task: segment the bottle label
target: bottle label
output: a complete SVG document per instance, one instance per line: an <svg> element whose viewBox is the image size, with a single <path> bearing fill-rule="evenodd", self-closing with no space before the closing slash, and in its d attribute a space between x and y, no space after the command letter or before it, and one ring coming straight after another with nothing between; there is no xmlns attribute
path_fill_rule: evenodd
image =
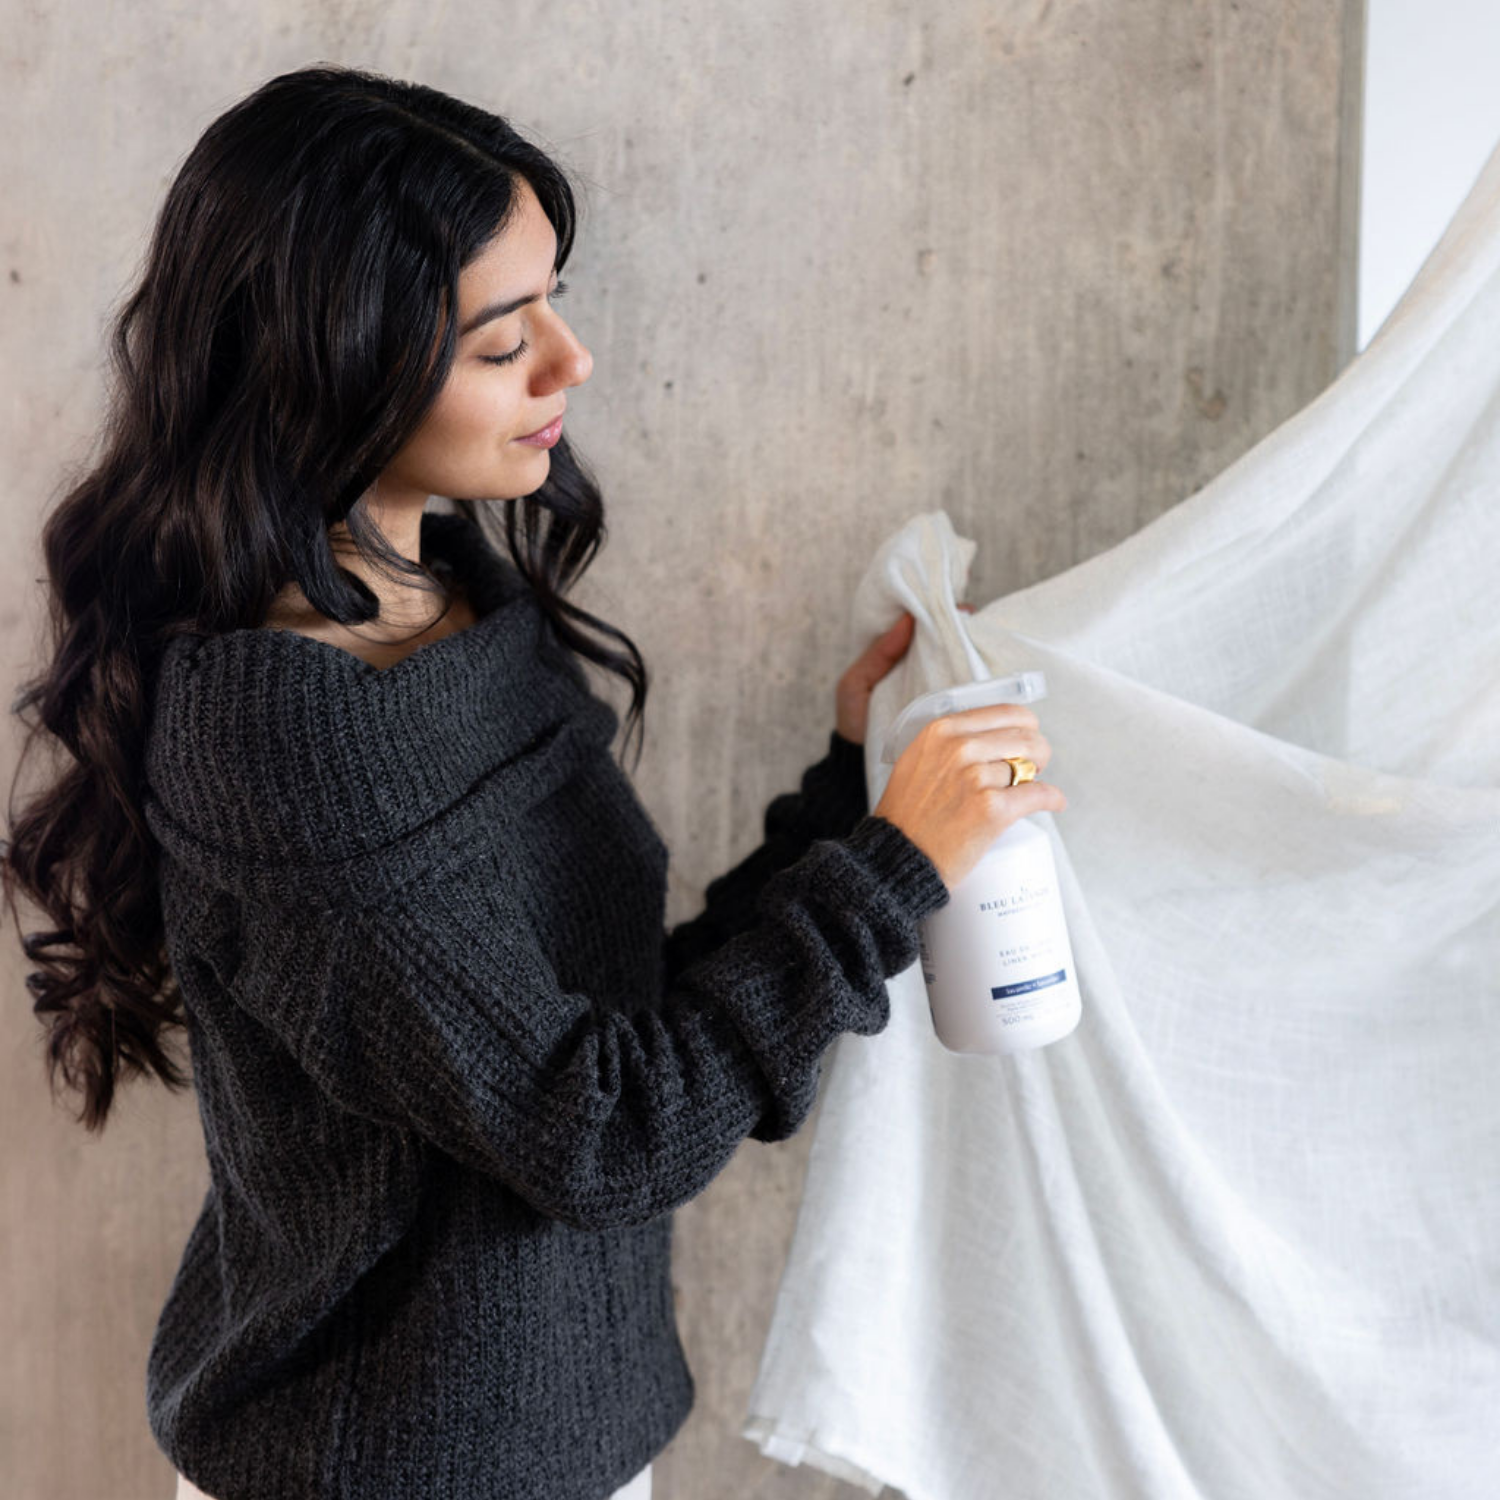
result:
<svg viewBox="0 0 1500 1500"><path fill-rule="evenodd" d="M991 987L990 992L992 998L997 1000L1042 989L1062 983L1067 979L1067 969L1060 969L1054 973L1029 980L999 987Z"/></svg>
<svg viewBox="0 0 1500 1500"><path fill-rule="evenodd" d="M949 903L923 918L922 970L935 1029L941 1039L962 1038L966 1045L1006 1035L1023 1036L1035 1028L1053 1025L1059 1016L1078 1005L1078 989L1050 844L1044 838L995 848L953 892Z"/></svg>

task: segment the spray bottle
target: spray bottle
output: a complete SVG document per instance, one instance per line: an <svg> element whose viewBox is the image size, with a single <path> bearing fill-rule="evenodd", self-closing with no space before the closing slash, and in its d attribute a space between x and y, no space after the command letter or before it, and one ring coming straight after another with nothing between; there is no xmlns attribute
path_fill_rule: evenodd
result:
<svg viewBox="0 0 1500 1500"><path fill-rule="evenodd" d="M952 1052L1015 1053L1046 1045L1071 1033L1081 1017L1081 1000L1048 833L1023 817L1010 826L951 891L949 900L919 923L921 966L936 1036ZM985 666L965 636L974 682L925 694L911 702L894 721L883 746L882 761L892 766L928 721L962 710L1002 703L1028 704L1047 695L1043 673L1029 670L1000 678L984 677Z"/></svg>

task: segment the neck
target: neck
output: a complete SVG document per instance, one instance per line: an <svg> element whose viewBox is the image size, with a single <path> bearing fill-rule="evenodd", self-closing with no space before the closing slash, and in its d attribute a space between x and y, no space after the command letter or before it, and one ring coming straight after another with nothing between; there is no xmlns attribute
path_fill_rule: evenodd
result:
<svg viewBox="0 0 1500 1500"><path fill-rule="evenodd" d="M345 523L340 522L329 528L330 547L338 564L362 580L379 601L379 617L355 626L339 626L316 613L294 580L285 585L268 614L267 623L294 629L336 631L371 643L404 642L414 633L439 625L451 607L451 601L434 595L426 588L391 577L370 564L359 553ZM368 505L368 514L389 544L405 559L415 563L421 561L421 523L426 501L424 496L420 503Z"/></svg>

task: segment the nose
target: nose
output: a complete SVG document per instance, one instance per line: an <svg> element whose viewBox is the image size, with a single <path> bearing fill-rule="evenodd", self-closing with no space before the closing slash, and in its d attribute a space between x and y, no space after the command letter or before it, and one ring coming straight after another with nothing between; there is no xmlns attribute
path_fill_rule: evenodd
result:
<svg viewBox="0 0 1500 1500"><path fill-rule="evenodd" d="M590 377L593 364L591 353L562 318L553 316L555 349L552 357L546 363L546 369L554 385L564 388L580 385Z"/></svg>

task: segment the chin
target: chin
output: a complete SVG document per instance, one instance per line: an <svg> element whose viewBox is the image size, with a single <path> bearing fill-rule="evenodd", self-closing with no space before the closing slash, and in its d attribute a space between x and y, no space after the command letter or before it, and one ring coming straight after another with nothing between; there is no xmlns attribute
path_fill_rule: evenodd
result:
<svg viewBox="0 0 1500 1500"><path fill-rule="evenodd" d="M546 476L532 482L528 482L527 487L517 493L509 494L496 498L512 500L522 499L539 491L546 481Z"/></svg>

